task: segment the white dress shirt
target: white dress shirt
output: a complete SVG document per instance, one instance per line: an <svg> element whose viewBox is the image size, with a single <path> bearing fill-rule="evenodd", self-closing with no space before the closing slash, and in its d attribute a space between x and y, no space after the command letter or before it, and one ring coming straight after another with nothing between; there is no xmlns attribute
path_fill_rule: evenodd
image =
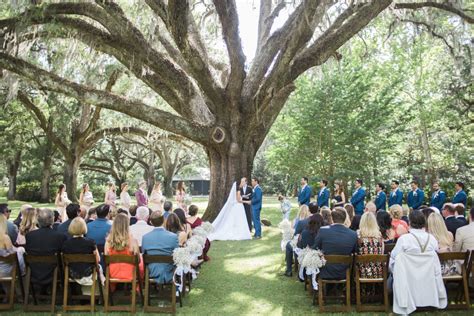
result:
<svg viewBox="0 0 474 316"><path fill-rule="evenodd" d="M154 227L149 225L144 221L142 220L138 220L136 224L130 226L130 232L132 235L137 241L139 246L141 247L142 243L143 236L150 232L154 229Z"/></svg>

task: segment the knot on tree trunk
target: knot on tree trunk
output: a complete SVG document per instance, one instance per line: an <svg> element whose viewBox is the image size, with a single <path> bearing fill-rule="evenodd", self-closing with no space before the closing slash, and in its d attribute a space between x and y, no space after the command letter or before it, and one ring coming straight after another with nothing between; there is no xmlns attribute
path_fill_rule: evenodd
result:
<svg viewBox="0 0 474 316"><path fill-rule="evenodd" d="M220 144L218 143L222 143L225 139L226 135L225 130L221 127L215 127L212 132L211 136L214 142Z"/></svg>

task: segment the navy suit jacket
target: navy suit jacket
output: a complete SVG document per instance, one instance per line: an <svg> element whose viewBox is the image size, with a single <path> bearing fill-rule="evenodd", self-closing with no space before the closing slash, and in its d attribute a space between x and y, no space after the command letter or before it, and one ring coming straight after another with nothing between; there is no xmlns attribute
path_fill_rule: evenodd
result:
<svg viewBox="0 0 474 316"><path fill-rule="evenodd" d="M440 190L438 191L433 193L431 198L430 205L431 206L433 206L439 209L440 210L442 210L442 208L446 200L446 195L444 191Z"/></svg>
<svg viewBox="0 0 474 316"><path fill-rule="evenodd" d="M262 190L258 184L254 189L253 191L251 203L252 205L252 209L255 210L261 210L262 206L262 197L263 195Z"/></svg>
<svg viewBox="0 0 474 316"><path fill-rule="evenodd" d="M381 191L377 194L375 201L375 203L377 211L380 210L386 210L386 196L385 192Z"/></svg>
<svg viewBox="0 0 474 316"><path fill-rule="evenodd" d="M300 220L295 227L294 236L301 234L305 227L308 225L310 218L305 218L307 219Z"/></svg>
<svg viewBox="0 0 474 316"><path fill-rule="evenodd" d="M445 219L445 223L448 230L449 231L452 233L454 237L456 236L456 232L458 228L464 226L465 224L463 221L458 219L454 216L450 216Z"/></svg>
<svg viewBox="0 0 474 316"><path fill-rule="evenodd" d="M467 193L466 195L465 191L462 190L458 192L453 196L452 203L456 204L457 203L463 203L466 208L467 206Z"/></svg>
<svg viewBox="0 0 474 316"><path fill-rule="evenodd" d="M390 207L395 204L402 205L403 201L403 192L399 189L397 189L394 195L394 192L390 192L389 200L388 205Z"/></svg>
<svg viewBox="0 0 474 316"><path fill-rule="evenodd" d="M329 207L329 200L330 194L329 190L325 187L319 191L318 194L317 201L318 207L322 207L325 206Z"/></svg>
<svg viewBox="0 0 474 316"><path fill-rule="evenodd" d="M302 191L300 187L300 189L298 193L298 201L299 205L303 205L304 204L309 206L311 196L312 188L308 185L306 185L306 186Z"/></svg>
<svg viewBox="0 0 474 316"><path fill-rule="evenodd" d="M341 224L333 224L335 225L321 227L315 240L314 248L319 249L326 255L349 255L355 253L357 249L357 242L358 240L357 233ZM331 279L336 280L345 279L346 275L345 273L346 265L336 264L331 264L323 267L320 272L319 276L325 279Z"/></svg>
<svg viewBox="0 0 474 316"><path fill-rule="evenodd" d="M359 214L359 215L363 214L364 210L364 201L366 193L364 188L360 187L359 189L354 192L350 200L350 203L354 206L355 212L355 214Z"/></svg>
<svg viewBox="0 0 474 316"><path fill-rule="evenodd" d="M413 190L408 193L407 202L408 206L413 209L415 210L419 208L424 202L424 193L421 189L417 188L414 192ZM415 194L416 191L416 196Z"/></svg>

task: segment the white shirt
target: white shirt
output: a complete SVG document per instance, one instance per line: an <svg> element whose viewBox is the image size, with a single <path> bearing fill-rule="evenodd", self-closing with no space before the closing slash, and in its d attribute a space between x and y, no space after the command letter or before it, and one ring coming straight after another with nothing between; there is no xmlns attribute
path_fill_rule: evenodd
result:
<svg viewBox="0 0 474 316"><path fill-rule="evenodd" d="M143 236L150 232L154 229L154 227L149 225L144 221L142 220L138 220L136 224L130 226L130 232L132 235L137 241L139 246L143 245L142 244L142 240Z"/></svg>

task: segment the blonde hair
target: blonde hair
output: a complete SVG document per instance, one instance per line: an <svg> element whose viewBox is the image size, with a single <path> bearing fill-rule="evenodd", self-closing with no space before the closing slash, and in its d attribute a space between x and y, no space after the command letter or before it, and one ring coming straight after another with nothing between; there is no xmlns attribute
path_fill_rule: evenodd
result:
<svg viewBox="0 0 474 316"><path fill-rule="evenodd" d="M30 207L23 210L22 209L21 215L22 213L22 218L21 222L19 226L19 230L20 234L24 236L35 228L37 223L36 214L36 209L31 207Z"/></svg>
<svg viewBox="0 0 474 316"><path fill-rule="evenodd" d="M439 244L444 245L451 245L452 243L452 237L450 236L445 223L442 216L440 214L436 213L432 213L428 216L427 223L427 231L433 235L435 237Z"/></svg>
<svg viewBox="0 0 474 316"><path fill-rule="evenodd" d="M160 181L156 181L154 185L153 190L157 190L161 185L161 182Z"/></svg>
<svg viewBox="0 0 474 316"><path fill-rule="evenodd" d="M399 204L394 204L389 208L389 212L391 215L393 219L401 219L401 218L403 215L403 210L402 206L398 205Z"/></svg>
<svg viewBox="0 0 474 316"><path fill-rule="evenodd" d="M121 185L121 191L125 190L123 189L129 184L127 182L123 182Z"/></svg>
<svg viewBox="0 0 474 316"><path fill-rule="evenodd" d="M129 246L130 239L129 232L129 218L124 214L118 214L115 218L113 222L111 230L107 240L109 244L110 248L119 251L123 250Z"/></svg>
<svg viewBox="0 0 474 316"><path fill-rule="evenodd" d="M403 214L404 216L408 216L409 214L409 212L410 210L408 206L404 205L403 208Z"/></svg>
<svg viewBox="0 0 474 316"><path fill-rule="evenodd" d="M85 235L87 232L87 226L83 218L78 216L72 220L68 229L68 233L73 236Z"/></svg>
<svg viewBox="0 0 474 316"><path fill-rule="evenodd" d="M7 227L7 220L5 216L0 216L0 249L4 249L6 248L7 238L8 237L7 232L8 234Z"/></svg>
<svg viewBox="0 0 474 316"><path fill-rule="evenodd" d="M382 236L375 216L374 213L370 212L366 212L362 215L359 226L360 230L360 237L363 238L371 238L369 237L377 238L381 238Z"/></svg>
<svg viewBox="0 0 474 316"><path fill-rule="evenodd" d="M300 206L297 219L302 220L308 218L310 216L309 207L306 205L304 204Z"/></svg>

